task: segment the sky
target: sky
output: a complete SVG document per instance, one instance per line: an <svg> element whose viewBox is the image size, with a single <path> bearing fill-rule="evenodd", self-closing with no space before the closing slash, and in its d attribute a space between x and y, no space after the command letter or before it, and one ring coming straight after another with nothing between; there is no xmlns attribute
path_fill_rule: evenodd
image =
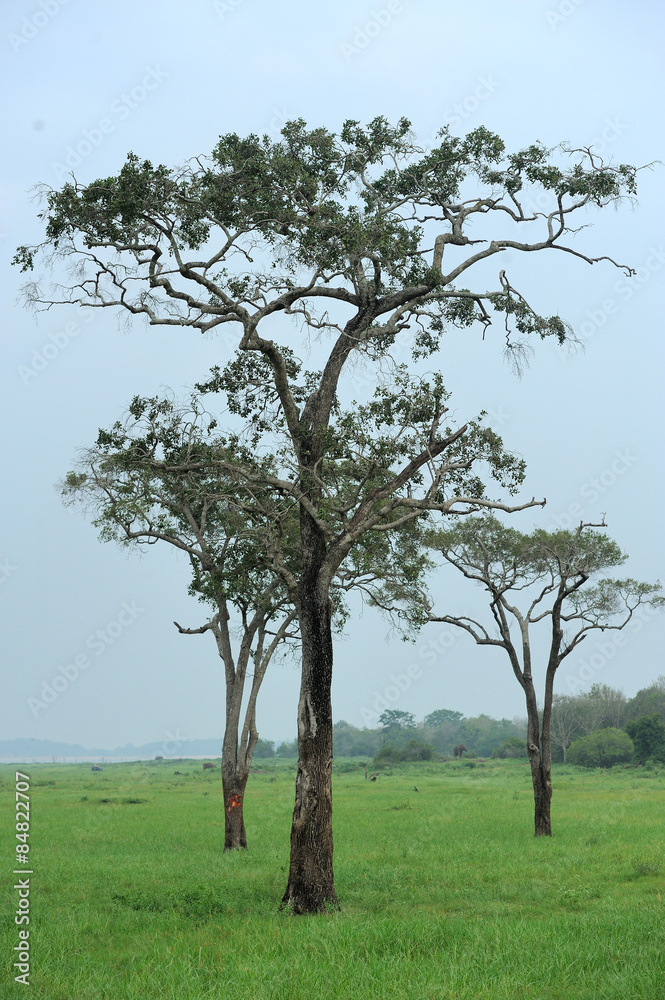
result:
<svg viewBox="0 0 665 1000"><path fill-rule="evenodd" d="M167 752L182 753L188 738L222 737L224 706L223 673L211 635L179 636L172 621L196 628L207 611L187 594L188 566L173 549L155 546L141 556L101 542L83 514L62 506L55 484L102 428L120 417L132 396L186 391L212 367L231 358L224 338L125 323L106 309L89 318L74 307L58 307L37 319L20 304L23 276L9 263L18 245L38 241L42 235L33 189L39 182L58 188L72 170L82 183L119 171L128 152L173 166L209 150L224 132L278 135L284 122L296 118L337 131L346 119L408 118L423 145L446 123L457 136L485 124L515 150L535 141L591 145L602 156L642 166L663 156L663 10L645 0L627 6L615 0L384 0L322 4L252 0L86 4L79 0L8 1L0 9L4 134L9 139L0 177L0 257L2 328L3 489L0 540L0 605L3 621L0 738L33 737L104 747L163 740ZM516 515L515 527L569 527L606 516L609 533L629 555L625 574L650 582L662 576L663 412L663 323L660 296L665 255L661 165L639 173L638 203L590 214L576 245L637 268L630 282L607 261L589 266L564 254L508 260L539 311L561 313L586 343L573 354L540 342L521 380L505 364L500 330L455 332L446 337L437 361L461 420L485 409L508 447L527 461L526 496L547 497L546 508ZM506 660L439 625L427 625L411 645L388 635L388 626L375 611L358 609L335 647L334 719L371 726L384 706L411 712L419 719L437 707L507 718L525 715L522 695ZM574 694L602 682L632 695L662 674L665 615L654 613L631 624L622 643L591 637L562 665L555 690ZM271 666L257 706L260 736L275 740L293 739L299 678L297 661ZM450 569L432 580L437 612L483 611L482 596Z"/></svg>

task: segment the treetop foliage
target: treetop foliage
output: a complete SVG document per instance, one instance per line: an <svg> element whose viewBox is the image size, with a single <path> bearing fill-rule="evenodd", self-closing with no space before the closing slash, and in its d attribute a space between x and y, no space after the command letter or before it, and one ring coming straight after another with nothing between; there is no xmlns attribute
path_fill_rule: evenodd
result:
<svg viewBox="0 0 665 1000"><path fill-rule="evenodd" d="M155 165L131 152L118 174L83 185L73 180L58 190L44 189L45 242L38 247L20 246L14 261L28 271L43 252L80 260L85 276L63 298L95 307L113 305L147 316L151 323L187 325L205 331L227 322L241 323L248 347L261 318L282 310L304 320L307 326L334 331L337 324L325 308L335 300L355 310L349 327L358 348L388 349L401 329L415 324L414 350L426 356L437 349L441 332L448 326L490 325L493 313L504 314L507 349L519 352L530 334L566 340L570 330L559 316L540 316L501 270L497 289L472 291L457 282L476 262L507 250L557 249L594 262L563 242L571 230L568 216L590 205L603 206L636 193L636 167L607 164L588 149L548 148L536 143L510 154L499 136L480 126L461 139L442 129L432 150L419 148L406 118L393 125L379 116L364 127L349 119L337 135L325 128L309 129L302 118L286 123L279 138L223 134L209 156L195 158L179 169ZM542 212L525 212L519 193L533 184L551 194L551 208ZM471 239L472 221L490 216L504 231ZM516 231L522 226L538 229L537 238L520 242ZM50 301L31 285L27 296L38 306ZM468 256L443 254L448 247L472 249ZM317 298L324 310L314 313L311 303ZM144 279L147 289L138 290L136 278Z"/></svg>
<svg viewBox="0 0 665 1000"><path fill-rule="evenodd" d="M415 718L413 714L401 710L389 709L383 712L378 720L384 731L388 731L394 728L415 728Z"/></svg>
<svg viewBox="0 0 665 1000"><path fill-rule="evenodd" d="M535 622L552 614L552 610L543 610L542 600L550 594L557 614L563 623L577 621L580 627L580 637L590 628L620 627L611 624L617 616L624 615L626 623L637 606L644 602L658 607L665 603L660 584L649 584L630 579L603 578L589 587L584 586L594 574L623 564L627 557L616 543L600 530L604 525L581 525L575 531L561 530L550 532L537 528L528 535L505 525L490 513L461 520L451 530L431 532L430 544L441 551L447 559L468 577L485 586L496 600L504 601L509 591L521 591L537 585L542 589L531 605L525 620ZM569 644L566 654L574 648Z"/></svg>

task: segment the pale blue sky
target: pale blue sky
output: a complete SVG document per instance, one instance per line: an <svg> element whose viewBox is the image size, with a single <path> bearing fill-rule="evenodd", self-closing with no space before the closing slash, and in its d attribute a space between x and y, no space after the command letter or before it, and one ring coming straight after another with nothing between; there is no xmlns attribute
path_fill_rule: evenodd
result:
<svg viewBox="0 0 665 1000"><path fill-rule="evenodd" d="M9 0L0 11L6 154L1 176L0 257L2 263L4 459L0 602L4 619L2 737L31 736L100 745L222 734L223 677L211 637L179 637L171 622L199 625L203 608L186 596L188 569L174 552L151 549L142 559L101 543L82 515L63 509L52 484L71 467L76 451L119 416L132 395L190 386L230 351L221 338L119 325L109 312L89 322L73 308L52 311L38 322L15 302L22 277L8 265L17 244L39 240L40 229L28 190L39 181L57 186L71 165L82 182L117 171L128 151L172 165L210 149L221 132L277 132L285 119L298 117L335 129L347 118L409 117L423 144L448 120L457 135L483 124L502 135L511 149L531 142L588 144L622 162L645 163L663 156L662 10L650 2L474 0L315 4L247 0L94 4ZM663 406L662 382L663 168L640 174L639 204L594 215L579 243L639 268L630 285L607 263L589 267L571 258L510 260L530 298L544 312L559 310L588 340L586 351L567 358L551 344L540 345L522 381L502 361L500 333L459 332L448 337L439 362L460 418L488 409L508 446L526 456L529 472L526 492L549 498L538 524L607 515L610 534L632 555L626 572L651 581L662 575ZM459 637L434 649L439 625L424 632L413 647L384 640L386 625L369 610L336 647L334 715L361 726L375 702L413 662L423 670L390 704L421 716L438 707L509 717L524 713L520 693L507 664ZM664 618L659 616L632 630L624 646L599 652L592 638L563 669L557 688L564 693L593 653L596 667L591 678L633 693L663 672ZM279 739L294 735L298 668L275 665L267 676L258 714L262 736ZM90 664L36 717L27 702L79 655ZM441 610L461 610L470 592L449 571L436 584ZM529 529L536 516L529 513L518 524Z"/></svg>

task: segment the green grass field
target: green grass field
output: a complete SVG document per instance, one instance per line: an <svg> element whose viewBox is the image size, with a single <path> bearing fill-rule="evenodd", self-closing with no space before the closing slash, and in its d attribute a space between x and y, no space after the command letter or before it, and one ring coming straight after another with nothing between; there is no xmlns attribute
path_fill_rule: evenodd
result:
<svg viewBox="0 0 665 1000"><path fill-rule="evenodd" d="M343 760L337 764L334 784L336 881L342 912L316 917L296 917L276 912L286 879L295 766L261 761L248 786L245 811L250 851L223 855L223 819L220 773L203 772L200 761L105 765L102 773L92 773L89 765L20 765L31 779L30 987L14 983L13 948L18 942L14 866L14 765L0 768L6 889L3 918L3 1000L29 996L58 1000L250 1000L389 1000L638 1000L661 1000L665 995L665 771L633 768L591 773L564 766L554 769L553 839L533 838L531 786L526 762L496 761L414 765L370 782Z"/></svg>

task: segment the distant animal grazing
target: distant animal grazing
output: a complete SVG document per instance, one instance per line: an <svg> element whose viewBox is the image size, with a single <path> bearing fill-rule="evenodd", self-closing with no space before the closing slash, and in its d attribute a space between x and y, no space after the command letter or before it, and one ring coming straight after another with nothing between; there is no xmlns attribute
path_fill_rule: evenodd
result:
<svg viewBox="0 0 665 1000"><path fill-rule="evenodd" d="M463 752L467 751L466 745L462 744L458 744L453 749L454 759L461 759Z"/></svg>
<svg viewBox="0 0 665 1000"><path fill-rule="evenodd" d="M213 763L209 762L204 762L203 764L203 768L204 770L209 769L215 769L216 767L217 766Z"/></svg>
<svg viewBox="0 0 665 1000"><path fill-rule="evenodd" d="M92 765L91 770L92 771L101 771L103 770L101 766L97 765Z"/></svg>
<svg viewBox="0 0 665 1000"><path fill-rule="evenodd" d="M181 772L177 770L174 773L174 775L182 775L182 772Z"/></svg>

